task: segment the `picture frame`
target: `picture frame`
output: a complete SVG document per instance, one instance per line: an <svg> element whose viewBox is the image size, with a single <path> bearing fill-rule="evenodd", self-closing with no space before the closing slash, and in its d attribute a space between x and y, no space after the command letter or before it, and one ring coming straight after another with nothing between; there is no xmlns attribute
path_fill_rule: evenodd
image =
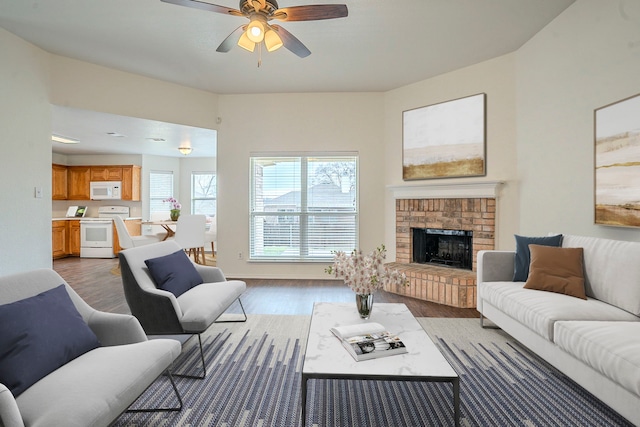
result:
<svg viewBox="0 0 640 427"><path fill-rule="evenodd" d="M409 110L403 111L403 181L413 180L481 176L486 175L486 93L481 93Z"/></svg>
<svg viewBox="0 0 640 427"><path fill-rule="evenodd" d="M596 225L601 225L627 227L640 227L640 93L594 110L594 221Z"/></svg>

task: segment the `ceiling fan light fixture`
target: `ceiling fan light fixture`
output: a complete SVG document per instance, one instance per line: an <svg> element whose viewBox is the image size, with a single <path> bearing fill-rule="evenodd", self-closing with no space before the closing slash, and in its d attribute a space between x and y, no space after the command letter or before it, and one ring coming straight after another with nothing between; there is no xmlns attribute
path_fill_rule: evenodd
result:
<svg viewBox="0 0 640 427"><path fill-rule="evenodd" d="M237 45L250 52L253 52L255 48L255 43L249 39L248 35L247 37L247 32L243 32L242 36L239 38Z"/></svg>
<svg viewBox="0 0 640 427"><path fill-rule="evenodd" d="M246 34L249 39L250 40L255 43L261 43L265 36L265 26L260 20L256 19L252 19L250 23L248 24Z"/></svg>
<svg viewBox="0 0 640 427"><path fill-rule="evenodd" d="M192 152L192 148L190 147L179 147L178 150L179 150L181 154L185 155L185 156L190 154Z"/></svg>
<svg viewBox="0 0 640 427"><path fill-rule="evenodd" d="M282 47L283 46L283 42L279 35L274 31L274 30L270 29L265 32L264 40L266 47L269 52L272 52Z"/></svg>

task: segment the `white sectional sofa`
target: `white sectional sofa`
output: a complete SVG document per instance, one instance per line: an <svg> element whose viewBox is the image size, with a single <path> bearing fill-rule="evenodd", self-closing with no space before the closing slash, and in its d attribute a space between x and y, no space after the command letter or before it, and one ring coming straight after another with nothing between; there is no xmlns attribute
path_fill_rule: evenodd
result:
<svg viewBox="0 0 640 427"><path fill-rule="evenodd" d="M562 247L583 248L584 277L586 300L558 293L524 288L525 282L513 282L515 251L481 251L478 255L477 308L481 315L481 325L486 326L484 318L488 319L636 425L640 425L640 316L640 243L619 241L590 237L563 235Z"/></svg>

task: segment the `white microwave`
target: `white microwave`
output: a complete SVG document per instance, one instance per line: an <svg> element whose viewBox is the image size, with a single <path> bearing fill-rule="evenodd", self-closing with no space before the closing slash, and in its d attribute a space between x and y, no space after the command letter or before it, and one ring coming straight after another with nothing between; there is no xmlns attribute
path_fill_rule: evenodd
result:
<svg viewBox="0 0 640 427"><path fill-rule="evenodd" d="M121 181L91 181L90 184L90 198L93 200L121 200L121 188L122 184Z"/></svg>

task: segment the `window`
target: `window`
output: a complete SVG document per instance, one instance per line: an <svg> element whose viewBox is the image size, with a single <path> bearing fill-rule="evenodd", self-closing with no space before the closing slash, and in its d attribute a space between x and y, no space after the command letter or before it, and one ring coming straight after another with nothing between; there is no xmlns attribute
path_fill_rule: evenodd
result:
<svg viewBox="0 0 640 427"><path fill-rule="evenodd" d="M357 156L353 154L332 155L328 154L314 155L305 154L298 156L251 156L250 226L250 259L263 261L294 260L325 262L333 258L333 251L340 250L349 252L358 247L357 225L358 221L357 172Z"/></svg>
<svg viewBox="0 0 640 427"><path fill-rule="evenodd" d="M167 203L162 201L173 196L173 172L169 171L152 171L150 174L150 211L149 209L150 214L157 212L167 212L170 208Z"/></svg>
<svg viewBox="0 0 640 427"><path fill-rule="evenodd" d="M211 172L192 172L191 189L191 210L193 214L204 214L210 217L215 216L217 204L216 201L216 174Z"/></svg>

